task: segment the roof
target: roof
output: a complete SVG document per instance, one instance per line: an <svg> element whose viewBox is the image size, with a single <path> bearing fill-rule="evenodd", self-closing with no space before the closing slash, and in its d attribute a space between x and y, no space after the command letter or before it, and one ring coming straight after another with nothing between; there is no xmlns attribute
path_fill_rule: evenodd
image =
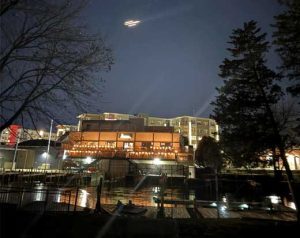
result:
<svg viewBox="0 0 300 238"><path fill-rule="evenodd" d="M20 142L18 146L24 146L22 147L31 146L48 146L49 141L44 139L36 139L34 140L29 140L21 142ZM56 141L50 141L50 146L53 147L60 147L61 145L61 143Z"/></svg>

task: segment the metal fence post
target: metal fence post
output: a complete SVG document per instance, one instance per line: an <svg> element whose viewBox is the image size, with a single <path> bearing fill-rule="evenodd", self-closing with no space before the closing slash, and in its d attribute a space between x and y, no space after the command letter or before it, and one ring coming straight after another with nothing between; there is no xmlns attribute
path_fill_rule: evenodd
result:
<svg viewBox="0 0 300 238"><path fill-rule="evenodd" d="M72 191L69 191L69 195L68 204L68 209L67 207L69 213L70 209L70 205L71 199Z"/></svg>
<svg viewBox="0 0 300 238"><path fill-rule="evenodd" d="M97 184L97 198L95 210L95 213L100 213L101 211L101 196L102 186L102 182L103 180L101 176L98 186Z"/></svg>
<svg viewBox="0 0 300 238"><path fill-rule="evenodd" d="M78 195L79 191L79 187L77 186L75 198L74 211L75 212L76 212L77 206Z"/></svg>
<svg viewBox="0 0 300 238"><path fill-rule="evenodd" d="M18 206L19 208L22 207L22 203L24 194L24 188L22 188L19 193L20 198L19 196L19 202Z"/></svg>
<svg viewBox="0 0 300 238"><path fill-rule="evenodd" d="M46 210L48 202L49 191L48 187L46 190L46 194L44 206L44 213Z"/></svg>

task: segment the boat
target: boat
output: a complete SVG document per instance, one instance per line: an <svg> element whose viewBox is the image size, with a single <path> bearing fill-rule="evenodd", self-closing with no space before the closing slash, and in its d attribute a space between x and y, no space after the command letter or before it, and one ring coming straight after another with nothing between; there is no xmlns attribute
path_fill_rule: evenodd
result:
<svg viewBox="0 0 300 238"><path fill-rule="evenodd" d="M123 204L119 199L117 205L116 210L117 210L119 214L137 215L142 215L146 213L147 212L147 208L135 205L135 203L134 205L130 199L128 203L129 204Z"/></svg>

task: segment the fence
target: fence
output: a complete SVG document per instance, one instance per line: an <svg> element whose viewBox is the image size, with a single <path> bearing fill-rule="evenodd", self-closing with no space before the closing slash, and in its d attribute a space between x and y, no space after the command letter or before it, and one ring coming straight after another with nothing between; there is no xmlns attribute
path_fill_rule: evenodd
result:
<svg viewBox="0 0 300 238"><path fill-rule="evenodd" d="M71 190L59 189L50 189L28 188L21 188L13 187L3 188L3 186L0 190L0 204L12 204L16 207L14 208L32 211L71 211L71 200L73 195Z"/></svg>

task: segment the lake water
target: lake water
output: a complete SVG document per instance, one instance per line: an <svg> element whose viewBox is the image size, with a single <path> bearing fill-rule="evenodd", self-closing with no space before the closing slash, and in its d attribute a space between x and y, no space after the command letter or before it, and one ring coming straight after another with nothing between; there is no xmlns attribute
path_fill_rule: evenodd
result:
<svg viewBox="0 0 300 238"><path fill-rule="evenodd" d="M82 207L95 208L97 199L97 190L96 186L89 186L77 188L72 188L68 187L64 188L49 188L41 184L37 184L34 189L22 190L10 186L10 191L4 192L3 187L0 196L0 201L3 202L15 203L23 205L35 201L44 201L46 200L56 202L65 203ZM130 200L135 204L141 206L154 207L158 206L155 202L154 197L160 198L162 193L161 191L162 187L149 185L140 187L134 186L127 186L111 183L104 183L101 193L101 204L117 205L118 200L125 204ZM201 189L188 189L178 186L164 189L164 200L187 200L192 201L196 198L198 200L205 200L210 204L214 204L215 198L214 189L205 190ZM230 199L230 202L238 202L247 208L247 204L259 202L266 206L275 205L273 206L283 205L287 207L294 208L294 204L286 197L280 197L275 194L269 194L263 197L259 197L251 196L251 198L247 197L234 198L234 194L221 192L220 197L220 202L225 205ZM175 206L172 204L165 204L166 207Z"/></svg>

